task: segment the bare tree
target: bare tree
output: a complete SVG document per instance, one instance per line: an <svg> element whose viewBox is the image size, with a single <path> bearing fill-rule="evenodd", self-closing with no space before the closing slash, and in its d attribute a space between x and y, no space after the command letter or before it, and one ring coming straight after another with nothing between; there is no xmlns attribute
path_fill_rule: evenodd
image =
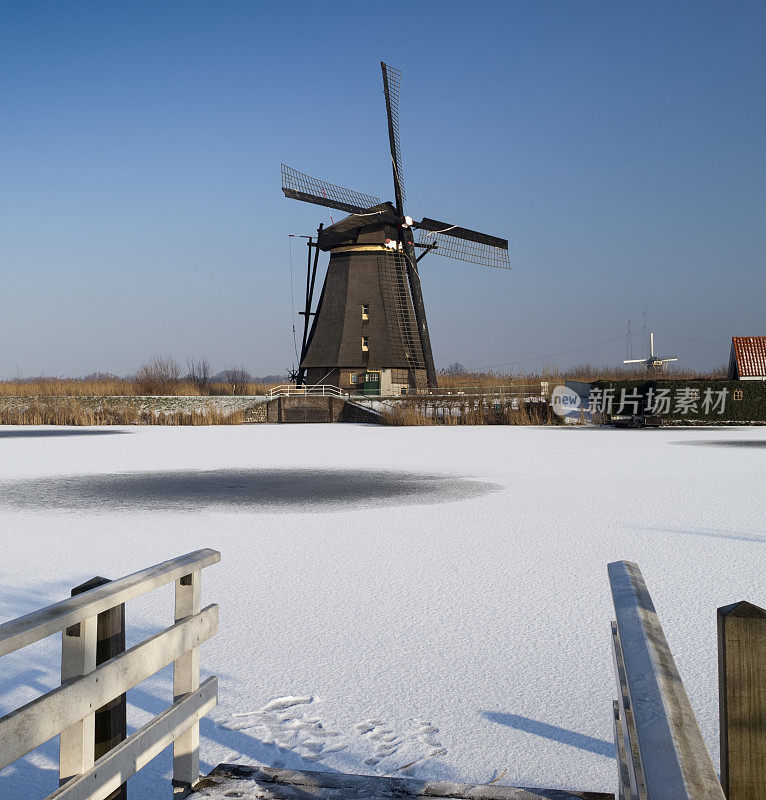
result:
<svg viewBox="0 0 766 800"><path fill-rule="evenodd" d="M252 379L249 373L242 364L238 367L227 367L223 372L223 378L225 383L230 385L232 395L242 394L246 394L249 382Z"/></svg>
<svg viewBox="0 0 766 800"><path fill-rule="evenodd" d="M179 387L181 372L178 362L171 356L154 356L148 361L141 365L133 377L138 394L149 395L167 395L176 393Z"/></svg>
<svg viewBox="0 0 766 800"><path fill-rule="evenodd" d="M466 374L466 370L464 366L459 362L455 362L449 365L444 371L446 375L455 376L462 375Z"/></svg>
<svg viewBox="0 0 766 800"><path fill-rule="evenodd" d="M209 364L206 358L202 358L197 360L191 359L187 360L188 379L201 393L205 393L208 389L210 382L211 376Z"/></svg>

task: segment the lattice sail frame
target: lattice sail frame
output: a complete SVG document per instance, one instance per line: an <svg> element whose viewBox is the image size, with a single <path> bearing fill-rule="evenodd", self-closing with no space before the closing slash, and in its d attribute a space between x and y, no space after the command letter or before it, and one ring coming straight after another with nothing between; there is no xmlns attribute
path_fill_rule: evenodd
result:
<svg viewBox="0 0 766 800"><path fill-rule="evenodd" d="M395 154L394 163L401 193L402 201L406 201L406 192L405 188L399 128L399 100L401 81L401 71L383 63L384 94L390 114L393 131Z"/></svg>
<svg viewBox="0 0 766 800"><path fill-rule="evenodd" d="M418 244L424 247L437 244L433 252L442 256L471 263L502 269L511 269L508 250L490 245L452 236L445 232L436 232L420 229L418 233Z"/></svg>
<svg viewBox="0 0 766 800"><path fill-rule="evenodd" d="M424 370L426 366L418 330L407 272L407 267L404 255L400 252L391 251L378 255L378 266L380 285L384 301L384 308L391 347L396 349L395 356L399 361L404 356L411 370ZM399 353L400 347L405 348Z"/></svg>
<svg viewBox="0 0 766 800"><path fill-rule="evenodd" d="M364 194L321 180L300 172L282 163L281 167L283 192L286 197L316 204L352 213L360 213L371 207L380 205L382 201L377 197Z"/></svg>

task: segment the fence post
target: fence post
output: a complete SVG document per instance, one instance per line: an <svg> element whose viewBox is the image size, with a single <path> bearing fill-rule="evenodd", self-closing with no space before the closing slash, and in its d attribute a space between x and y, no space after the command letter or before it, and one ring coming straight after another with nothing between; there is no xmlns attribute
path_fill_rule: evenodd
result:
<svg viewBox="0 0 766 800"><path fill-rule="evenodd" d="M96 666L97 632L97 617L93 616L62 631L61 678L62 685L66 681L92 672ZM95 738L94 712L75 723L60 733L59 764L59 783L62 784L74 776L84 773L93 766Z"/></svg>
<svg viewBox="0 0 766 800"><path fill-rule="evenodd" d="M124 693L95 711L94 719L94 760L98 759L127 737L126 706L126 694ZM97 619L96 667L125 651L125 603L98 614ZM71 590L71 596L75 596L89 590L111 582L112 580L97 576ZM104 800L127 800L127 784L124 783Z"/></svg>
<svg viewBox="0 0 766 800"><path fill-rule="evenodd" d="M199 724L197 721L174 741L173 772L174 796L185 796L190 788L199 781ZM175 589L175 621L199 613L201 606L200 570L177 579ZM195 647L187 653L174 661L173 674L174 702L182 695L199 688L200 667L199 648Z"/></svg>
<svg viewBox="0 0 766 800"><path fill-rule="evenodd" d="M720 768L722 785L728 800L766 800L766 610L743 601L717 609L719 686L720 742Z"/></svg>

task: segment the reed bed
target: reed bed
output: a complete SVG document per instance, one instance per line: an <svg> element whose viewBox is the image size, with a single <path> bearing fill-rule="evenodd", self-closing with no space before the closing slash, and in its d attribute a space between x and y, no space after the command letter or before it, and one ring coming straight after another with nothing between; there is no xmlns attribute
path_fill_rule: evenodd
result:
<svg viewBox="0 0 766 800"><path fill-rule="evenodd" d="M0 397L37 397L42 398L65 397L124 397L147 396L224 396L237 395L254 396L267 394L274 384L250 383L235 386L225 383L212 383L202 389L189 381L181 380L157 383L130 379L93 380L64 378L37 378L26 380L12 380L0 381Z"/></svg>
<svg viewBox="0 0 766 800"><path fill-rule="evenodd" d="M224 413L214 409L186 412L182 411L162 412L140 410L130 404L115 402L106 402L95 408L86 406L73 397L68 397L51 401L42 401L34 400L24 407L0 407L0 425L52 425L75 426L124 425L157 425L178 426L201 425L223 425L242 424L244 420L244 412L238 411Z"/></svg>
<svg viewBox="0 0 766 800"><path fill-rule="evenodd" d="M547 382L551 388L563 383L565 379L580 381L645 379L651 377L644 367L638 365L633 367L625 366L600 366L584 363L563 371L555 367L545 367L535 372L513 372L441 371L437 376L438 387L483 391L512 390L538 387L542 382ZM728 370L725 364L716 369L705 371L671 368L660 374L663 380L717 380L726 379Z"/></svg>
<svg viewBox="0 0 766 800"><path fill-rule="evenodd" d="M476 398L457 403L435 399L415 398L411 400L399 400L382 412L385 424L393 426L480 425L547 425L558 424L559 420L550 410L548 404L535 399L521 397L505 399L501 401L489 398Z"/></svg>
<svg viewBox="0 0 766 800"><path fill-rule="evenodd" d="M124 397L147 396L229 396L233 395L254 396L267 394L274 384L242 380L240 371L231 369L231 380L189 379L189 375L181 378L178 366L168 359L155 359L141 366L132 377L104 376L83 378L43 377L0 381L0 397ZM465 390L470 393L495 392L503 390L516 393L537 393L543 381L551 387L563 382L565 378L584 381L607 380L620 380L649 377L644 368L599 367L585 363L562 372L554 368L547 368L535 373L471 372L456 372L442 371L437 375L439 388ZM661 374L664 380L726 379L727 367L722 366L716 370L701 372L691 370L671 369Z"/></svg>
<svg viewBox="0 0 766 800"><path fill-rule="evenodd" d="M586 363L572 367L563 373L557 370L551 372L560 383L564 378L586 382L592 382L598 380L641 380L651 378L660 378L664 380L725 380L728 375L728 366L723 364L717 368L710 370L699 371L671 365L664 372L652 375L641 365L597 366Z"/></svg>
<svg viewBox="0 0 766 800"><path fill-rule="evenodd" d="M105 372L93 373L82 378L56 377L41 377L0 381L0 397L124 397L147 396L213 396L236 395L252 396L266 394L274 384L253 381L244 367L229 367L213 377L207 359L188 360L185 374L177 361L171 356L155 355L140 366L132 376L122 377Z"/></svg>

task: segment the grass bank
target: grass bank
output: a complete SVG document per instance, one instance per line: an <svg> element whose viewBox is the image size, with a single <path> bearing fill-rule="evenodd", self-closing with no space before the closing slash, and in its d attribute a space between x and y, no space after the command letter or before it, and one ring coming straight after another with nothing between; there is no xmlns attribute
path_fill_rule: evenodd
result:
<svg viewBox="0 0 766 800"><path fill-rule="evenodd" d="M559 418L552 413L548 404L539 400L527 398L511 398L500 400L489 398L473 398L458 402L449 402L442 399L423 399L414 397L411 399L399 400L381 412L386 425L397 426L472 425L548 425L559 424Z"/></svg>
<svg viewBox="0 0 766 800"><path fill-rule="evenodd" d="M214 408L196 409L187 411L138 408L132 403L109 399L99 403L88 403L75 397L58 397L47 400L35 398L24 404L0 406L0 425L55 425L78 426L119 425L165 425L170 426L242 424L246 413L241 410L222 410Z"/></svg>

